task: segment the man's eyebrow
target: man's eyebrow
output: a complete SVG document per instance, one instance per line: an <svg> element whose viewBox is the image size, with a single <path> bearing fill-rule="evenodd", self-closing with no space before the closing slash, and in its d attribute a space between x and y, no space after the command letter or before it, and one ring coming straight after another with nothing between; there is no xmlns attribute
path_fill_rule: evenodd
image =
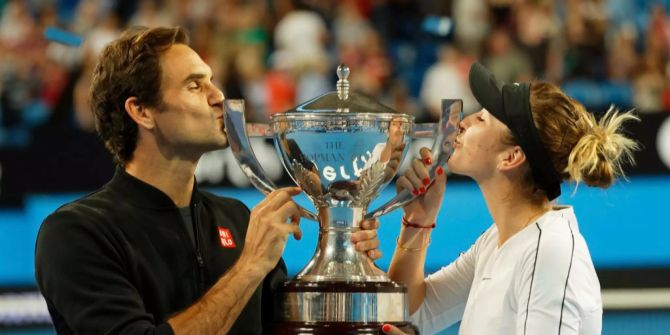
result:
<svg viewBox="0 0 670 335"><path fill-rule="evenodd" d="M192 73L183 80L184 85L185 84L195 80L198 80L203 79L207 77L207 75L203 73Z"/></svg>

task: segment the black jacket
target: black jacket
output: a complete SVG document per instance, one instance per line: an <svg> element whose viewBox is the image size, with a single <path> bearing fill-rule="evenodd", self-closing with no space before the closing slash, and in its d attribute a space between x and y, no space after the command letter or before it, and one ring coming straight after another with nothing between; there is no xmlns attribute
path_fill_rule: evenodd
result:
<svg viewBox="0 0 670 335"><path fill-rule="evenodd" d="M237 200L217 196L194 188L191 205L197 243L194 247L179 211L169 197L157 189L129 175L119 168L111 181L96 192L62 207L44 220L37 239L35 263L37 283L47 302L49 310L58 333L99 334L115 333L134 334L173 334L172 329L166 321L173 315L195 303L237 260L243 247L249 218L249 209ZM230 334L261 334L263 325L272 321L276 307L274 289L286 279L286 268L281 260L253 295L231 329ZM236 247L221 241L220 229L229 231Z"/></svg>

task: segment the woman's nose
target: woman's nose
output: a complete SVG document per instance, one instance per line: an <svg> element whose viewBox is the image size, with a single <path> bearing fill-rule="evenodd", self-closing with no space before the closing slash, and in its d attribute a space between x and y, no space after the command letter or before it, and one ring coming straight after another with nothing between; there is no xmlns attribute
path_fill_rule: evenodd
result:
<svg viewBox="0 0 670 335"><path fill-rule="evenodd" d="M471 125L472 121L476 116L474 113L463 118L463 120L459 123L459 127L463 128L464 131L466 129Z"/></svg>

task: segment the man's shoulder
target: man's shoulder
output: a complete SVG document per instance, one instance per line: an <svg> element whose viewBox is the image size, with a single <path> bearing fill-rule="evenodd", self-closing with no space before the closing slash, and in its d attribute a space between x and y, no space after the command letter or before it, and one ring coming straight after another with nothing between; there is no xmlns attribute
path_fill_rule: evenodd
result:
<svg viewBox="0 0 670 335"><path fill-rule="evenodd" d="M92 224L105 221L107 218L112 217L114 213L118 213L119 206L122 202L118 199L106 188L103 187L97 190L71 202L64 204L53 212L44 220L43 225L50 224L64 224L64 222L77 225L82 224Z"/></svg>
<svg viewBox="0 0 670 335"><path fill-rule="evenodd" d="M44 219L40 227L36 241L36 265L41 266L46 262L65 257L70 257L74 254L84 252L88 253L93 252L102 241L108 241L110 235L114 233L116 225L112 224L114 219L124 214L119 212L118 207L119 199L115 199L107 194L108 191L104 187L96 191L69 203L63 205Z"/></svg>

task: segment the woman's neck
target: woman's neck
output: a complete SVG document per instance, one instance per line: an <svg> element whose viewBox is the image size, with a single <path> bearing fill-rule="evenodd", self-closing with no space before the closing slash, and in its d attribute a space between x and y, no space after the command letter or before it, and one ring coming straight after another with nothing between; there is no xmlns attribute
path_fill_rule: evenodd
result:
<svg viewBox="0 0 670 335"><path fill-rule="evenodd" d="M499 240L498 247L502 246L507 240L532 223L543 214L550 210L551 206L548 200L537 202L520 192L519 187L512 183L508 182L496 182L498 183L479 184L491 215L499 231Z"/></svg>

